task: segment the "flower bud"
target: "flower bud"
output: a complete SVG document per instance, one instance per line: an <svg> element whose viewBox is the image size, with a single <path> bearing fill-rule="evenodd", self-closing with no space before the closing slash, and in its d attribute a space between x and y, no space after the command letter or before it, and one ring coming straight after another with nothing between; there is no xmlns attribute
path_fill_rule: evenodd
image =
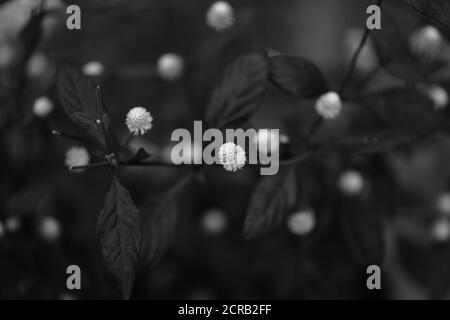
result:
<svg viewBox="0 0 450 320"><path fill-rule="evenodd" d="M203 228L207 233L214 234L218 234L222 232L223 232L226 227L227 223L227 218L224 211L219 209L209 209L203 216L201 222L201 224Z"/></svg>
<svg viewBox="0 0 450 320"><path fill-rule="evenodd" d="M218 157L219 162L227 171L234 172L244 167L246 160L246 154L242 147L231 142L229 142L222 145L219 150Z"/></svg>
<svg viewBox="0 0 450 320"><path fill-rule="evenodd" d="M68 149L66 153L65 162L66 166L70 169L77 166L83 166L88 165L90 160L90 156L88 152L84 147L79 147L75 146ZM77 170L77 172L81 172L85 170Z"/></svg>
<svg viewBox="0 0 450 320"><path fill-rule="evenodd" d="M176 54L172 53L166 53L160 57L157 63L157 72L160 77L164 80L169 82L174 81L178 79L182 76L184 69L184 62L182 57Z"/></svg>
<svg viewBox="0 0 450 320"><path fill-rule="evenodd" d="M8 232L13 233L19 230L21 224L19 218L17 217L9 217L5 222L5 228Z"/></svg>
<svg viewBox="0 0 450 320"><path fill-rule="evenodd" d="M421 28L417 30L412 33L409 39L409 44L412 51L417 55L424 56L430 58L434 58L440 53L443 46L443 41L442 36L440 32L436 27L430 25Z"/></svg>
<svg viewBox="0 0 450 320"><path fill-rule="evenodd" d="M360 194L363 189L364 185L364 180L362 176L358 171L350 170L343 173L342 173L338 180L338 186L341 192L344 194L352 196Z"/></svg>
<svg viewBox="0 0 450 320"><path fill-rule="evenodd" d="M33 105L33 112L36 117L43 118L47 117L53 110L54 106L52 101L47 97L43 96L45 97L40 97L36 99Z"/></svg>
<svg viewBox="0 0 450 320"><path fill-rule="evenodd" d="M443 192L439 197L437 201L437 208L440 213L450 217L450 193L448 192Z"/></svg>
<svg viewBox="0 0 450 320"><path fill-rule="evenodd" d="M137 106L131 109L128 113L126 117L126 124L130 132L135 135L143 135L152 128L152 124L153 118L149 112L145 108Z"/></svg>
<svg viewBox="0 0 450 320"><path fill-rule="evenodd" d="M40 235L47 241L51 241L55 240L60 236L61 230L59 222L54 218L52 217L44 217L40 222L38 227Z"/></svg>
<svg viewBox="0 0 450 320"><path fill-rule="evenodd" d="M206 19L207 25L214 29L214 30L218 32L222 32L229 29L233 26L235 22L235 18L234 11L230 4L224 1L217 1L211 5L206 14Z"/></svg>
<svg viewBox="0 0 450 320"><path fill-rule="evenodd" d="M44 77L48 73L51 68L50 62L46 55L42 53L37 53L32 55L27 64L26 71L28 75L29 76L33 78L40 78Z"/></svg>
<svg viewBox="0 0 450 320"><path fill-rule="evenodd" d="M436 85L432 85L428 87L427 87L426 91L425 91L427 95L433 102L434 106L436 110L441 110L446 108L449 102L449 97L447 92L443 87Z"/></svg>
<svg viewBox="0 0 450 320"><path fill-rule="evenodd" d="M305 211L300 211L292 214L288 217L287 222L287 226L290 232L291 232L295 235L300 236L304 236L310 233L314 229L316 222L315 213L311 210L303 210Z"/></svg>
<svg viewBox="0 0 450 320"><path fill-rule="evenodd" d="M290 143L290 139L288 135L284 134L280 134L279 139L279 140L281 144L286 144Z"/></svg>
<svg viewBox="0 0 450 320"><path fill-rule="evenodd" d="M434 241L439 242L444 242L450 239L450 224L447 218L440 218L436 220L432 226L431 231L431 236Z"/></svg>
<svg viewBox="0 0 450 320"><path fill-rule="evenodd" d="M82 71L84 75L91 77L99 77L103 75L104 71L104 67L102 63L98 61L92 61L87 63L82 67Z"/></svg>
<svg viewBox="0 0 450 320"><path fill-rule="evenodd" d="M315 109L318 114L326 120L335 119L339 114L342 108L342 104L341 100L339 96L336 92L328 92L319 97L315 105Z"/></svg>

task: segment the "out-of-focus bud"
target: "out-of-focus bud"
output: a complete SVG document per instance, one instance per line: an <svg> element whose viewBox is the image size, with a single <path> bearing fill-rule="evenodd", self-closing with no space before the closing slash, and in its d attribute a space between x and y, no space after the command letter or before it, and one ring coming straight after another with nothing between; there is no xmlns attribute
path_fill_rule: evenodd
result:
<svg viewBox="0 0 450 320"><path fill-rule="evenodd" d="M38 227L40 235L46 240L49 241L53 241L57 239L60 236L61 232L61 228L59 223L55 218L51 217L44 217L40 222Z"/></svg>
<svg viewBox="0 0 450 320"><path fill-rule="evenodd" d="M14 62L17 54L16 50L12 44L12 43L0 39L0 68L3 68L11 66Z"/></svg>
<svg viewBox="0 0 450 320"><path fill-rule="evenodd" d="M349 170L343 173L342 173L338 180L338 186L341 192L344 194L352 196L360 194L362 192L364 185L364 180L361 174L357 171L351 170Z"/></svg>
<svg viewBox="0 0 450 320"><path fill-rule="evenodd" d="M450 224L447 218L438 218L434 223L431 228L431 236L434 241L439 242L444 242L450 239Z"/></svg>
<svg viewBox="0 0 450 320"><path fill-rule="evenodd" d="M342 107L342 103L339 95L335 92L328 92L319 97L315 104L315 109L318 114L326 120L330 120L334 119L338 116L341 111Z"/></svg>
<svg viewBox="0 0 450 320"><path fill-rule="evenodd" d="M436 110L440 110L444 109L448 106L449 100L448 92L442 87L438 85L430 85L432 86L427 86L425 90L426 95L433 101L434 106Z"/></svg>
<svg viewBox="0 0 450 320"><path fill-rule="evenodd" d="M184 67L184 61L182 57L176 54L172 53L166 53L159 58L157 64L157 74L164 80L169 82L174 81L178 79L183 75Z"/></svg>
<svg viewBox="0 0 450 320"><path fill-rule="evenodd" d="M93 77L99 77L103 75L104 71L104 66L101 62L97 61L91 61L87 63L82 67L82 71L86 76Z"/></svg>
<svg viewBox="0 0 450 320"><path fill-rule="evenodd" d="M14 217L9 217L5 222L5 228L8 232L13 233L18 231L20 227L21 223L18 217L16 217L12 216Z"/></svg>
<svg viewBox="0 0 450 320"><path fill-rule="evenodd" d="M450 217L450 193L448 192L444 192L438 197L437 202L437 208L440 213L446 216Z"/></svg>
<svg viewBox="0 0 450 320"><path fill-rule="evenodd" d="M90 160L90 156L87 150L83 147L79 147L75 146L76 147L72 147L66 152L65 163L66 165L71 171L73 167L79 166L83 166L88 165ZM82 172L85 170L79 169L75 171L73 172Z"/></svg>
<svg viewBox="0 0 450 320"><path fill-rule="evenodd" d="M33 78L40 78L44 77L48 75L49 70L51 70L51 66L50 62L48 58L45 54L41 53L37 53L33 55L32 55L27 64L26 71L28 75L29 76Z"/></svg>
<svg viewBox="0 0 450 320"><path fill-rule="evenodd" d="M436 27L429 25L416 30L410 35L409 42L410 47L413 52L417 55L424 56L428 58L433 58L440 54L443 47L443 40L442 36L440 32Z"/></svg>
<svg viewBox="0 0 450 320"><path fill-rule="evenodd" d="M285 134L280 134L279 139L280 143L282 144L286 144L290 143L290 139L289 136L288 136Z"/></svg>
<svg viewBox="0 0 450 320"><path fill-rule="evenodd" d="M217 1L211 5L206 14L206 19L207 25L214 29L214 30L218 32L222 32L230 28L234 25L235 21L235 17L234 10L228 2L224 1Z"/></svg>
<svg viewBox="0 0 450 320"><path fill-rule="evenodd" d="M254 136L253 141L256 146L258 149L258 151L264 154L274 153L278 151L280 142L280 138L279 135L271 130L267 129L260 129L256 135Z"/></svg>
<svg viewBox="0 0 450 320"><path fill-rule="evenodd" d="M219 209L211 209L207 211L206 211L203 216L201 220L201 224L204 231L210 234L217 234L222 233L225 229L227 225L227 219L226 215L224 211Z"/></svg>
<svg viewBox="0 0 450 320"><path fill-rule="evenodd" d="M369 39L361 51L356 62L356 70L364 73L373 70L377 66L378 62L377 56L373 47L372 43ZM362 39L364 31L360 29L353 28L347 31L345 35L344 41L345 51L345 57L348 62L350 62Z"/></svg>
<svg viewBox="0 0 450 320"><path fill-rule="evenodd" d="M310 233L314 229L316 222L316 218L314 212L311 210L304 210L292 214L288 217L287 222L287 226L290 232L291 232L295 235L304 236Z"/></svg>
<svg viewBox="0 0 450 320"><path fill-rule="evenodd" d="M43 118L47 117L53 110L54 106L52 101L47 97L43 96L45 97L40 97L36 99L33 105L33 112L36 117Z"/></svg>

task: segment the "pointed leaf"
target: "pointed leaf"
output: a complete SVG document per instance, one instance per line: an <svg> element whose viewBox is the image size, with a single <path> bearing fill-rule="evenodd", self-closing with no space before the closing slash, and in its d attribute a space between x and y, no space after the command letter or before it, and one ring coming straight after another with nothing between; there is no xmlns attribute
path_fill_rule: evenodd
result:
<svg viewBox="0 0 450 320"><path fill-rule="evenodd" d="M97 232L99 237L103 253L107 266L110 271L117 279L120 284L124 299L129 299L131 292L135 276L138 263L139 251L141 240L141 225L138 211L127 189L115 178L106 198L104 206L98 218Z"/></svg>

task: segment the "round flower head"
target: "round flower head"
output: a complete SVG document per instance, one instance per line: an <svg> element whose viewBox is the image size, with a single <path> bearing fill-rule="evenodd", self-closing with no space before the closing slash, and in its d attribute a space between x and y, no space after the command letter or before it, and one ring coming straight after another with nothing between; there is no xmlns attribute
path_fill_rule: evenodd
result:
<svg viewBox="0 0 450 320"><path fill-rule="evenodd" d="M2 39L0 39L0 67L5 67L11 65L16 57L16 50L11 43L7 42L6 42Z"/></svg>
<svg viewBox="0 0 450 320"><path fill-rule="evenodd" d="M88 165L90 160L90 156L87 150L83 147L79 147L75 146L66 151L65 161L65 165L70 169L77 166L83 166ZM78 170L79 172L84 171L82 170Z"/></svg>
<svg viewBox="0 0 450 320"><path fill-rule="evenodd" d="M144 134L152 128L152 124L153 118L149 112L145 108L141 107L133 107L128 113L126 117L126 124L130 132L135 135Z"/></svg>
<svg viewBox="0 0 450 320"><path fill-rule="evenodd" d="M315 104L315 109L318 114L326 120L335 119L339 114L342 108L342 104L341 100L339 96L336 92L328 92L319 97Z"/></svg>
<svg viewBox="0 0 450 320"><path fill-rule="evenodd" d="M413 32L410 37L409 42L410 47L413 52L418 55L422 55L427 57L432 58L439 54L441 50L443 45L443 41L442 36L440 32L436 27L430 25L419 29Z"/></svg>
<svg viewBox="0 0 450 320"><path fill-rule="evenodd" d="M97 77L101 76L104 72L104 67L102 63L97 61L92 61L85 64L82 69L83 73L87 76L93 77Z"/></svg>
<svg viewBox="0 0 450 320"><path fill-rule="evenodd" d="M41 236L45 239L49 241L50 241L54 240L58 238L61 232L60 224L59 223L55 218L51 217L44 217L40 222L39 227L39 231Z"/></svg>
<svg viewBox="0 0 450 320"><path fill-rule="evenodd" d="M157 73L163 80L168 81L174 81L178 79L182 76L184 68L184 63L183 58L176 54L172 53L166 53L160 57L157 63Z"/></svg>
<svg viewBox="0 0 450 320"><path fill-rule="evenodd" d="M450 225L449 221L445 218L439 218L439 219L435 221L431 228L431 235L432 239L438 242L444 242L450 239Z"/></svg>
<svg viewBox="0 0 450 320"><path fill-rule="evenodd" d="M231 142L229 142L222 145L219 150L218 157L219 162L227 171L234 172L244 167L246 160L246 154L242 147Z"/></svg>
<svg viewBox="0 0 450 320"><path fill-rule="evenodd" d="M429 86L426 90L426 93L428 96L433 102L434 106L436 110L441 110L447 107L447 106L449 102L449 97L447 92L443 87L436 85L431 85L433 86Z"/></svg>
<svg viewBox="0 0 450 320"><path fill-rule="evenodd" d="M33 106L33 112L36 117L43 118L49 115L53 110L54 106L52 101L47 97L41 97L37 99L36 99Z"/></svg>
<svg viewBox="0 0 450 320"><path fill-rule="evenodd" d="M309 233L314 229L316 222L315 213L311 210L306 210L304 211L300 211L293 214L288 218L287 222L287 226L290 231L294 234L299 236L303 236Z"/></svg>
<svg viewBox="0 0 450 320"><path fill-rule="evenodd" d="M206 14L206 21L208 25L218 32L222 32L230 28L234 25L235 20L234 11L230 4L224 1L217 1L211 5Z"/></svg>
<svg viewBox="0 0 450 320"><path fill-rule="evenodd" d="M36 78L43 77L50 69L50 61L45 54L39 53L35 53L37 54L32 55L27 64L26 70L28 75L31 77Z"/></svg>
<svg viewBox="0 0 450 320"><path fill-rule="evenodd" d="M359 194L362 190L364 186L364 180L362 176L359 172L351 170L344 172L339 178L338 182L338 186L342 193L346 194L347 195L355 195Z"/></svg>

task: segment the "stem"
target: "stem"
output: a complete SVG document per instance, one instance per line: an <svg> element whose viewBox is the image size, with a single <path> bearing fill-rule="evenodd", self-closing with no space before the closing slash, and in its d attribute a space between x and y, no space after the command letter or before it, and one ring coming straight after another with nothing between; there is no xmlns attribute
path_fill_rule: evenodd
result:
<svg viewBox="0 0 450 320"><path fill-rule="evenodd" d="M69 167L69 170L73 171L78 170L83 170L98 167L108 166L110 163L107 161L103 161L101 162L93 163L86 165L81 166L77 166Z"/></svg>
<svg viewBox="0 0 450 320"><path fill-rule="evenodd" d="M64 138L78 142L84 144L89 145L91 144L82 138L81 137L66 133L61 132L56 130L52 130L52 134L55 135L60 136Z"/></svg>
<svg viewBox="0 0 450 320"><path fill-rule="evenodd" d="M98 120L98 124L101 125L102 130L106 145L108 152L108 153L113 154L112 150L108 137L106 129L104 125L103 118L103 106L101 94L101 89L100 85L97 85L96 90L96 99L99 119Z"/></svg>

